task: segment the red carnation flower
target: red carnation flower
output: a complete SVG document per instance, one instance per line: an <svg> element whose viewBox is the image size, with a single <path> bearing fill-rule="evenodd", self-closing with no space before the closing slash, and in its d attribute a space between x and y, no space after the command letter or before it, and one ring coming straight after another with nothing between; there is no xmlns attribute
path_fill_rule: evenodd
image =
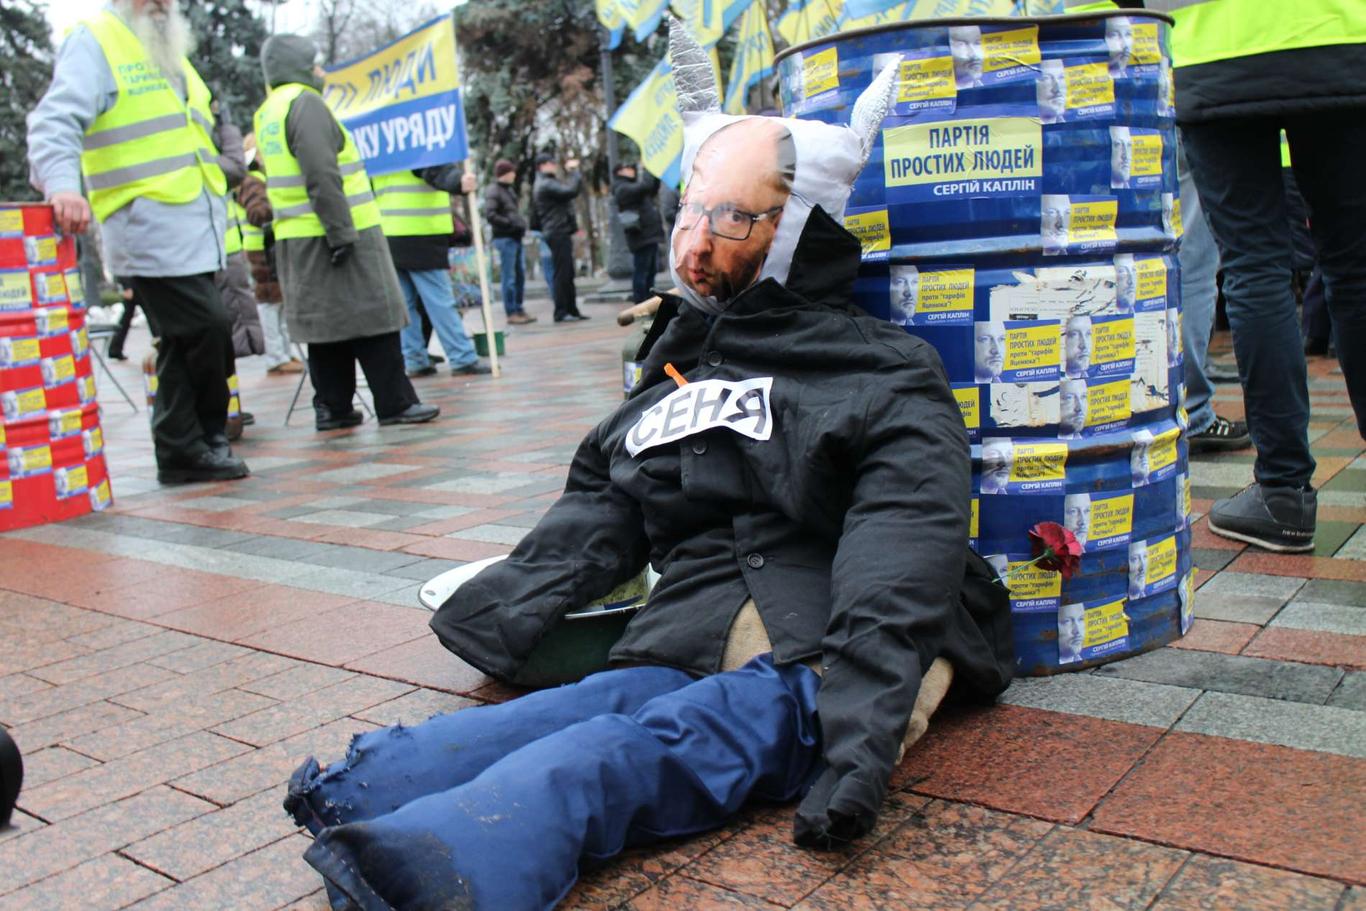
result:
<svg viewBox="0 0 1366 911"><path fill-rule="evenodd" d="M1079 568L1083 548L1072 532L1056 522L1046 521L1037 524L1029 530L1028 534L1032 542L1034 563L1045 570L1060 572L1064 580L1071 578Z"/></svg>

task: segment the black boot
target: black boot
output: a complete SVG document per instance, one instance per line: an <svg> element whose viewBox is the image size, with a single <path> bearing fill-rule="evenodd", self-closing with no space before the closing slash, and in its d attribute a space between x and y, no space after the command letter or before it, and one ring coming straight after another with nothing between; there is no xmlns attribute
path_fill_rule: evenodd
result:
<svg viewBox="0 0 1366 911"><path fill-rule="evenodd" d="M158 463L158 481L163 484L191 483L240 479L247 476L249 472L245 462L238 458L210 448L197 456L180 459L173 459Z"/></svg>

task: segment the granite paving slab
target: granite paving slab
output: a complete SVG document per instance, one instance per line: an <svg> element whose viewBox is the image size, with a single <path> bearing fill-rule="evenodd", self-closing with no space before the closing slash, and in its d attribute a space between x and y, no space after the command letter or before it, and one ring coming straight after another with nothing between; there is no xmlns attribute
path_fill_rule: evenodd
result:
<svg viewBox="0 0 1366 911"><path fill-rule="evenodd" d="M1190 688L1248 695L1322 705L1341 680L1342 671L1333 668L1203 651L1164 648L1095 668L1094 675L1101 678L1116 677Z"/></svg>
<svg viewBox="0 0 1366 911"><path fill-rule="evenodd" d="M1279 745L1298 749L1328 752L1358 759L1366 758L1366 713L1340 707L1315 705L1236 694L1207 692L1198 700L1176 725L1176 730Z"/></svg>

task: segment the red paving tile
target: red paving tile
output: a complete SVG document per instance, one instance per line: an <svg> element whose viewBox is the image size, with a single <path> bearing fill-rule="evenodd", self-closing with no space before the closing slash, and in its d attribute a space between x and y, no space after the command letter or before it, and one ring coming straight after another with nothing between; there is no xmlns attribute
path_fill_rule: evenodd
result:
<svg viewBox="0 0 1366 911"><path fill-rule="evenodd" d="M915 792L1073 824L1080 822L1161 736L1160 729L1015 706L1001 705L937 717L926 735L911 750L893 779Z"/></svg>
<svg viewBox="0 0 1366 911"><path fill-rule="evenodd" d="M874 832L844 849L832 851L814 851L798 847L793 841L793 819L795 805L782 806L761 812L744 824L735 835L687 866L686 875L730 890L761 898L779 905L789 906L817 888L833 875L853 862L927 801L914 795L892 794L885 804ZM774 876L775 869L783 871L781 876Z"/></svg>
<svg viewBox="0 0 1366 911"><path fill-rule="evenodd" d="M118 856L110 854L87 862L4 897L5 911L53 911L66 908L120 908L175 885L174 881Z"/></svg>
<svg viewBox="0 0 1366 911"><path fill-rule="evenodd" d="M1171 647L1176 648L1232 654L1238 654L1262 628L1254 624L1196 618L1185 636L1171 643Z"/></svg>
<svg viewBox="0 0 1366 911"><path fill-rule="evenodd" d="M1360 636L1278 627L1270 627L1263 630L1243 651L1244 655L1316 664L1322 664L1361 670L1366 668L1366 636Z"/></svg>
<svg viewBox="0 0 1366 911"><path fill-rule="evenodd" d="M1227 566L1226 570L1237 572L1258 573L1320 579L1366 582L1366 561L1320 557L1283 555L1248 549Z"/></svg>
<svg viewBox="0 0 1366 911"><path fill-rule="evenodd" d="M1095 811L1092 829L1359 884L1366 883L1366 829L1361 826L1361 807L1366 805L1366 761L1336 755L1189 733L1170 733Z"/></svg>
<svg viewBox="0 0 1366 911"><path fill-rule="evenodd" d="M372 529L347 529L343 532L329 532L315 539L320 542L341 544L383 551L397 551L426 540L426 536L409 532L400 532Z"/></svg>
<svg viewBox="0 0 1366 911"><path fill-rule="evenodd" d="M160 615L155 619L158 624L217 639L231 641L275 627L282 626L354 602L354 598L278 585L266 584L242 594L232 594L191 607Z"/></svg>
<svg viewBox="0 0 1366 911"><path fill-rule="evenodd" d="M406 643L365 656L346 665L350 669L448 692L465 693L485 685L489 678L444 648L434 636L429 633Z"/></svg>
<svg viewBox="0 0 1366 911"><path fill-rule="evenodd" d="M1044 837L1025 859L972 904L973 911L1035 909L1103 908L1107 911L1139 911L1147 908L1188 857L1181 851L1074 829L1058 828Z"/></svg>
<svg viewBox="0 0 1366 911"><path fill-rule="evenodd" d="M1197 854L1184 866L1152 907L1154 911L1222 911L1227 908L1242 911L1334 911L1345 890L1341 884L1328 880Z"/></svg>
<svg viewBox="0 0 1366 911"><path fill-rule="evenodd" d="M95 610L133 619L149 619L171 612L222 598L227 595L240 594L262 587L263 583L255 580L174 567L163 567L162 572L141 581L105 592L96 603L87 605Z"/></svg>
<svg viewBox="0 0 1366 911"><path fill-rule="evenodd" d="M737 909L772 909L784 907L761 899L730 891L681 875L675 875L635 897L621 907L621 911L678 911L683 908L692 911L733 911Z"/></svg>
<svg viewBox="0 0 1366 911"><path fill-rule="evenodd" d="M1202 518L1192 525L1192 548L1200 548L1237 551L1245 550L1246 544L1216 535L1210 530L1206 519Z"/></svg>
<svg viewBox="0 0 1366 911"><path fill-rule="evenodd" d="M631 850L608 862L582 871L578 882L557 907L557 911L605 911L621 907L624 902L662 881L734 834L736 826L728 827L692 838L671 840L652 847Z"/></svg>
<svg viewBox="0 0 1366 911"><path fill-rule="evenodd" d="M238 639L241 644L302 659L338 666L396 645L430 635L427 625L430 613L426 611L367 601L359 601Z"/></svg>
<svg viewBox="0 0 1366 911"><path fill-rule="evenodd" d="M961 908L1018 863L1053 826L1049 823L963 804L937 800L915 813L861 858L828 881L796 906L804 911L880 911L892 908L914 908L918 911Z"/></svg>

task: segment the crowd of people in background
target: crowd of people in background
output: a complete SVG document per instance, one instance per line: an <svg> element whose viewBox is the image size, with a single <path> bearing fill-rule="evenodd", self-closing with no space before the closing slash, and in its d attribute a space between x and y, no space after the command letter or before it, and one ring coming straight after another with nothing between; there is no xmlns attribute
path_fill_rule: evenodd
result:
<svg viewBox="0 0 1366 911"><path fill-rule="evenodd" d="M232 452L225 418L236 358L264 355L268 374L309 373L317 431L353 428L365 419L356 406L356 367L365 374L380 425L432 421L440 408L421 402L410 378L435 375L442 360L456 378L488 374L459 313L480 296L467 201L474 200L478 181L459 164L370 176L350 135L322 100L323 75L312 40L295 35L274 35L262 49L261 66L268 93L245 137L186 57L194 42L173 0L113 0L108 9L76 27L61 48L50 89L28 119L32 181L53 206L59 230L81 235L95 217L103 226L105 253L124 305L109 347L110 358L125 359L126 338L140 308L155 338L158 387L152 426L161 481L234 480L249 470ZM579 229L575 210L584 187L577 158L560 163L549 153L538 156L529 207L518 202L516 164L499 159L484 195L484 214L492 230L507 324L535 323L525 308L525 240L529 230L536 236L557 324L589 319L578 309L574 241ZM648 293L664 231L653 197L659 182L628 167L619 169L620 207L635 260L637 299ZM429 351L435 333L445 358ZM306 366L295 354L307 348Z"/></svg>

